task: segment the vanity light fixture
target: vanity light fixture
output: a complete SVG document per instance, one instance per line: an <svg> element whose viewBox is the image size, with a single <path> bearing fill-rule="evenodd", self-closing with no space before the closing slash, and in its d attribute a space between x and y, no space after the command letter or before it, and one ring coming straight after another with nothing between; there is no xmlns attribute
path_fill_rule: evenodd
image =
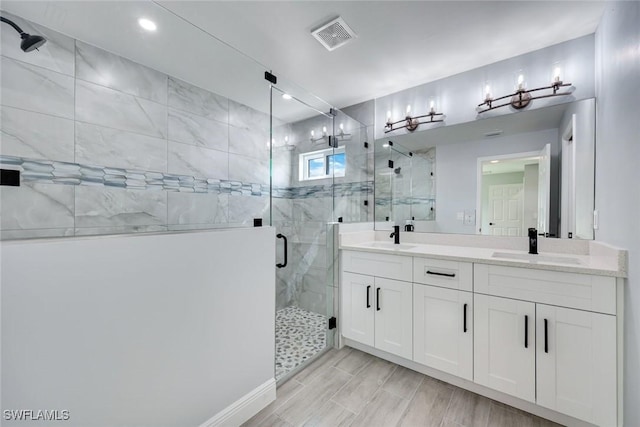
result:
<svg viewBox="0 0 640 427"><path fill-rule="evenodd" d="M138 20L138 24L144 29L148 31L156 31L157 27L157 25L152 21L146 18L139 18Z"/></svg>
<svg viewBox="0 0 640 427"><path fill-rule="evenodd" d="M575 89L571 83L566 83L561 80L561 70L557 65L554 69L552 81L549 86L527 89L525 83L525 78L523 73L518 73L516 81L516 88L514 93L495 98L492 96L490 86L487 84L484 91L485 97L484 102L478 105L476 110L479 114L502 107L509 106L517 110L523 109L529 105L532 100L560 96L570 95ZM560 88L566 88L562 92Z"/></svg>
<svg viewBox="0 0 640 427"><path fill-rule="evenodd" d="M339 130L335 136L337 141L341 141L350 140L352 135L349 133L345 133L344 130L344 124L340 122L339 126Z"/></svg>
<svg viewBox="0 0 640 427"><path fill-rule="evenodd" d="M318 137L315 137L315 131L313 130L310 131L310 140L312 143L316 143L320 141L324 141L327 140L327 130L326 126L323 126L322 131L322 135Z"/></svg>
<svg viewBox="0 0 640 427"><path fill-rule="evenodd" d="M445 116L443 113L437 113L435 106L435 101L431 99L430 103L429 112L426 114L415 116L411 116L411 105L407 105L405 118L397 121L393 121L391 111L388 111L386 123L384 127L384 133L388 133L397 130L405 128L409 131L412 132L416 130L420 124L429 124L433 123L444 122Z"/></svg>

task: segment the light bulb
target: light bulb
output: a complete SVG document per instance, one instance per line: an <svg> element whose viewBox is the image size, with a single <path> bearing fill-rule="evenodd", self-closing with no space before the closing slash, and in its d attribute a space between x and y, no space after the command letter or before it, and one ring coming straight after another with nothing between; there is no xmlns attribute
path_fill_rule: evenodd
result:
<svg viewBox="0 0 640 427"><path fill-rule="evenodd" d="M284 139L285 143L287 143L289 138L287 137L289 136L285 136Z"/></svg>
<svg viewBox="0 0 640 427"><path fill-rule="evenodd" d="M430 111L431 113L435 113L435 102L436 101L432 100L430 102Z"/></svg>
<svg viewBox="0 0 640 427"><path fill-rule="evenodd" d="M485 87L485 100L490 100L491 98L491 90L490 85L487 84Z"/></svg>
<svg viewBox="0 0 640 427"><path fill-rule="evenodd" d="M340 123L339 127L342 132L344 129L344 124L342 123Z"/></svg>
<svg viewBox="0 0 640 427"><path fill-rule="evenodd" d="M523 74L519 74L517 79L518 89L520 89L520 90L524 88L524 78Z"/></svg>
<svg viewBox="0 0 640 427"><path fill-rule="evenodd" d="M310 133L311 137L314 137L315 133L314 130L311 130Z"/></svg>
<svg viewBox="0 0 640 427"><path fill-rule="evenodd" d="M408 116L411 112L411 105L409 105L411 104L407 105L406 112L406 113Z"/></svg>
<svg viewBox="0 0 640 427"><path fill-rule="evenodd" d="M390 110L388 110L387 113L387 121L389 124L392 120L392 118L391 114L392 114Z"/></svg>
<svg viewBox="0 0 640 427"><path fill-rule="evenodd" d="M554 77L554 82L560 82L561 80L561 68L559 67L555 67L553 75Z"/></svg>
<svg viewBox="0 0 640 427"><path fill-rule="evenodd" d="M323 126L322 131L323 131L323 135L325 135L327 131L327 130L326 126Z"/></svg>

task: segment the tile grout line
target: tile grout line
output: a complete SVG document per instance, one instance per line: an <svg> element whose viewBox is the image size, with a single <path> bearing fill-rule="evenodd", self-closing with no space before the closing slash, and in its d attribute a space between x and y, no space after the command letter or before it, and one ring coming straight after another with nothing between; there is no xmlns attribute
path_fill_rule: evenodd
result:
<svg viewBox="0 0 640 427"><path fill-rule="evenodd" d="M166 150L165 167L168 175L169 165L169 119L169 79L167 74L166 76L166 92L167 96L165 108L166 112L166 137L164 138ZM167 230L169 227L169 195L166 191L166 222Z"/></svg>
<svg viewBox="0 0 640 427"><path fill-rule="evenodd" d="M449 418L448 416L449 410L451 406L451 402L453 401L454 396L458 390L460 390L457 386L453 391L450 397L448 402L447 407L444 412L444 415L441 421L440 425L442 425L445 421L445 420ZM488 427L486 426L480 426L483 427Z"/></svg>
<svg viewBox="0 0 640 427"><path fill-rule="evenodd" d="M73 160L74 164L77 164L77 123L76 119L77 101L77 61L77 41L74 37L73 42L73 112ZM73 236L77 235L77 202L77 186L73 186Z"/></svg>
<svg viewBox="0 0 640 427"><path fill-rule="evenodd" d="M425 381L426 375L422 374L420 381L410 397L409 398L405 398L397 394L390 391L386 390L385 391L390 394L405 400L407 400L407 406L400 416L399 420L396 424L396 426L400 424L404 418L405 414L407 413L412 402L423 383Z"/></svg>

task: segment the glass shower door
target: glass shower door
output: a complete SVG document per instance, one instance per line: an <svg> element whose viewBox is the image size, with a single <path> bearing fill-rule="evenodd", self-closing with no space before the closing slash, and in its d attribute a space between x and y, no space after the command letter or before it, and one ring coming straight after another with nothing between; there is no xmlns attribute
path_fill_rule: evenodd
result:
<svg viewBox="0 0 640 427"><path fill-rule="evenodd" d="M332 257L334 240L328 233L328 228L334 219L333 198L333 175L342 168L342 158L333 146L334 117L330 112L330 106L289 83L280 81L271 87L272 112L271 159L271 225L275 227L278 234L286 237L288 263L276 270L276 380L283 382L333 344L333 333L328 331L329 319L333 317L334 303ZM276 252L280 260L284 251L285 239L277 239Z"/></svg>

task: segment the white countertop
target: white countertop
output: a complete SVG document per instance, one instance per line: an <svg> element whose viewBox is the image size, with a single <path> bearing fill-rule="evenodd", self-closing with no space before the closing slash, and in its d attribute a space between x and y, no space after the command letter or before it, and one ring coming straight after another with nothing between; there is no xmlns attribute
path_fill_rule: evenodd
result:
<svg viewBox="0 0 640 427"><path fill-rule="evenodd" d="M459 244L464 242L457 238L456 245L416 242L416 238L396 246L391 239L383 240L376 240L374 232L340 233L340 249L429 258L517 267L618 277L627 277L626 258L626 251L622 250L597 242L580 242L575 245L580 248L575 251L566 250L561 252L548 252L539 249L539 255L528 255L526 250L514 250L508 243L503 247L496 247L495 237L489 242L491 247L479 247L477 237L467 246ZM508 256L522 257L526 259L512 259ZM584 254L584 247L588 247L588 253ZM386 247L373 247L381 244ZM424 240L429 240L427 235Z"/></svg>

